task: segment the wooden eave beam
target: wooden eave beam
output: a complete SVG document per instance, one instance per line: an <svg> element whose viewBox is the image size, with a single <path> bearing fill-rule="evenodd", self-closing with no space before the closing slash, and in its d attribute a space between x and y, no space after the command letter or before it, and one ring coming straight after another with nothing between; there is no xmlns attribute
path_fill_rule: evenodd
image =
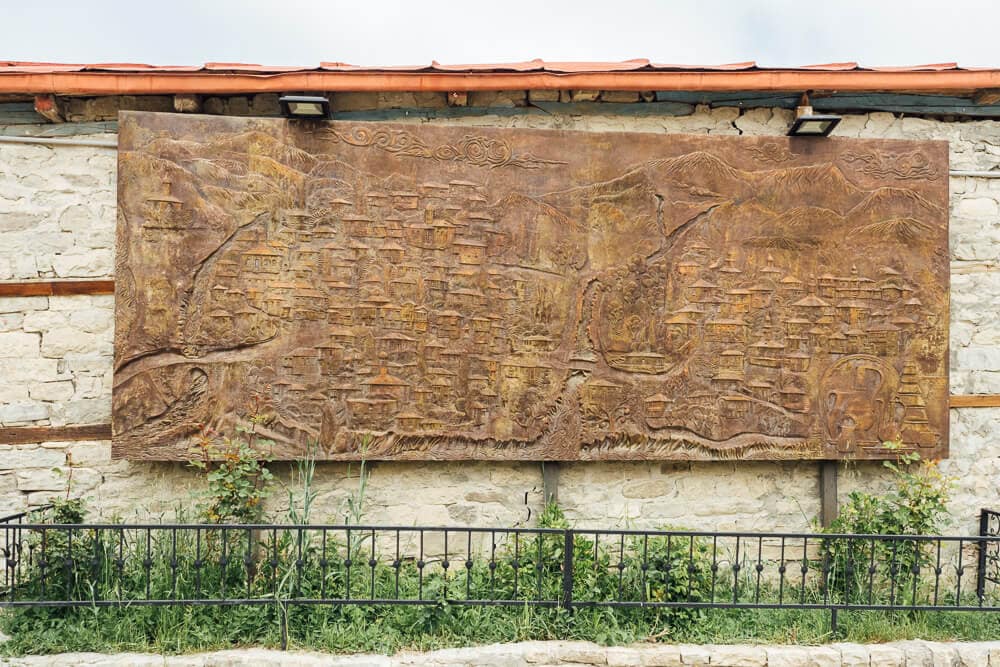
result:
<svg viewBox="0 0 1000 667"><path fill-rule="evenodd" d="M291 90L377 92L410 91L560 90L567 89L588 90L789 91L934 92L971 95L978 90L1000 88L1000 69L985 70L905 71L884 72L867 70L837 71L793 70L580 72L570 73L538 72L470 72L318 71L256 74L221 72L24 72L0 74L0 94L128 95L280 93Z"/></svg>

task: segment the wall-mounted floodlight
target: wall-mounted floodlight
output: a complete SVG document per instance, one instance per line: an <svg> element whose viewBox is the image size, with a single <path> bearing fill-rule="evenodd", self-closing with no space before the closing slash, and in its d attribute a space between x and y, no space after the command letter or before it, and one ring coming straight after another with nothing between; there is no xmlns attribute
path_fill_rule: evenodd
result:
<svg viewBox="0 0 1000 667"><path fill-rule="evenodd" d="M330 102L325 96L286 95L279 98L279 104L283 115L290 118L300 118L327 119L331 117Z"/></svg>
<svg viewBox="0 0 1000 667"><path fill-rule="evenodd" d="M796 117L787 134L788 136L801 137L825 137L829 135L841 120L840 116L829 114L814 114L807 95L803 95L800 104L796 109Z"/></svg>

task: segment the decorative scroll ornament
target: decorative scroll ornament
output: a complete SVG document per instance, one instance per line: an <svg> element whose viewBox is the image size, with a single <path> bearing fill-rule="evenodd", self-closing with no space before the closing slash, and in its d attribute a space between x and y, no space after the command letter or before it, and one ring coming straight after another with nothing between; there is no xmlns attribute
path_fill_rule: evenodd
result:
<svg viewBox="0 0 1000 667"><path fill-rule="evenodd" d="M787 148L777 143L767 143L760 146L750 148L750 151L758 161L778 164L794 160L798 155L792 152Z"/></svg>
<svg viewBox="0 0 1000 667"><path fill-rule="evenodd" d="M929 158L923 153L919 151L898 154L886 153L879 151L873 151L862 153L847 151L841 156L844 161L855 166L863 173L874 177L883 178L891 177L900 180L924 179L933 180L938 178L939 172L930 162Z"/></svg>
<svg viewBox="0 0 1000 667"><path fill-rule="evenodd" d="M516 156L508 142L480 136L466 135L454 145L446 144L431 148L419 138L407 131L399 130L356 128L346 131L330 128L328 132L331 138L354 146L365 147L372 146L393 154L446 161L457 161L492 168L510 166L532 169L536 169L544 165L566 164L565 161L543 159L528 153Z"/></svg>

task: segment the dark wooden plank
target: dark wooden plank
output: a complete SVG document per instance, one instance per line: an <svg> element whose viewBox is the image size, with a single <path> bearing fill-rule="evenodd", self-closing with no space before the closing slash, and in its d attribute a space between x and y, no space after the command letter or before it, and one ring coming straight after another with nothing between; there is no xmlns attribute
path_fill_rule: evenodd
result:
<svg viewBox="0 0 1000 667"><path fill-rule="evenodd" d="M517 107L465 107L381 109L333 112L334 120L377 121L391 121L409 118L434 119L471 117L489 115L505 117L516 116L547 115L610 115L639 116L662 115L677 116L690 114L694 108L691 104L673 102L629 103L580 102L576 103L545 102L533 102L531 106Z"/></svg>
<svg viewBox="0 0 1000 667"><path fill-rule="evenodd" d="M0 118L0 136L41 137L63 137L82 136L96 134L117 133L117 121L84 123L38 124L30 124L22 125L5 123L4 119ZM40 116L41 120L35 123L40 123L45 120Z"/></svg>
<svg viewBox="0 0 1000 667"><path fill-rule="evenodd" d="M31 427L12 427L0 428L0 444L9 445L32 444L36 443L90 440L106 440L111 438L111 424L96 424L92 425L55 427L51 426Z"/></svg>
<svg viewBox="0 0 1000 667"><path fill-rule="evenodd" d="M114 281L110 279L86 279L84 280L37 280L10 282L0 282L0 297L23 296L59 296L114 294Z"/></svg>
<svg viewBox="0 0 1000 667"><path fill-rule="evenodd" d="M35 111L33 103L24 103L19 102L0 104L0 124L7 125L32 124L46 123L49 121L45 117Z"/></svg>
<svg viewBox="0 0 1000 667"><path fill-rule="evenodd" d="M839 513L838 494L838 461L820 461L820 499L821 507L820 516L822 525L827 528L835 521Z"/></svg>
<svg viewBox="0 0 1000 667"><path fill-rule="evenodd" d="M825 96L814 95L811 100L812 106L818 111L844 112L857 111L861 112L880 111L927 115L959 115L989 118L1000 117L1000 104L978 104L972 98L940 95L896 94L871 94L837 94ZM775 93L745 92L705 92L659 91L655 94L658 101L669 101L693 104L707 104L717 107L730 107L750 108L769 107L794 108L799 104L800 96ZM981 98L987 102L991 98Z"/></svg>
<svg viewBox="0 0 1000 667"><path fill-rule="evenodd" d="M952 395L950 398L950 407L957 408L1000 407L1000 394L985 394L983 395Z"/></svg>
<svg viewBox="0 0 1000 667"><path fill-rule="evenodd" d="M747 108L766 107L794 108L802 96L798 95L776 93L744 92L725 93L709 92L661 91L656 91L656 98L658 102L665 102L684 103L692 105L699 104L708 104L714 106L735 106Z"/></svg>
<svg viewBox="0 0 1000 667"><path fill-rule="evenodd" d="M554 461L547 461L542 463L543 492L544 502L546 506L550 504L558 504L558 491L561 468L561 463Z"/></svg>

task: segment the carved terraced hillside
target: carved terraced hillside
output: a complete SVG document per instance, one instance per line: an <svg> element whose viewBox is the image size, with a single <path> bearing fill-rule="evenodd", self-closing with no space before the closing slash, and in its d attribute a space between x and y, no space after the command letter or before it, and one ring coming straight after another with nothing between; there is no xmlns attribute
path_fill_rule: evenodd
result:
<svg viewBox="0 0 1000 667"><path fill-rule="evenodd" d="M944 142L755 139L327 123L130 113L121 118L114 440L116 455L139 459L184 459L190 438L204 427L226 432L253 413L265 415L259 430L276 441L274 456L292 459L313 441L328 459L358 459L363 440L370 459L715 459L878 458L892 455L880 443L896 438L932 457L947 454L947 156Z"/></svg>

